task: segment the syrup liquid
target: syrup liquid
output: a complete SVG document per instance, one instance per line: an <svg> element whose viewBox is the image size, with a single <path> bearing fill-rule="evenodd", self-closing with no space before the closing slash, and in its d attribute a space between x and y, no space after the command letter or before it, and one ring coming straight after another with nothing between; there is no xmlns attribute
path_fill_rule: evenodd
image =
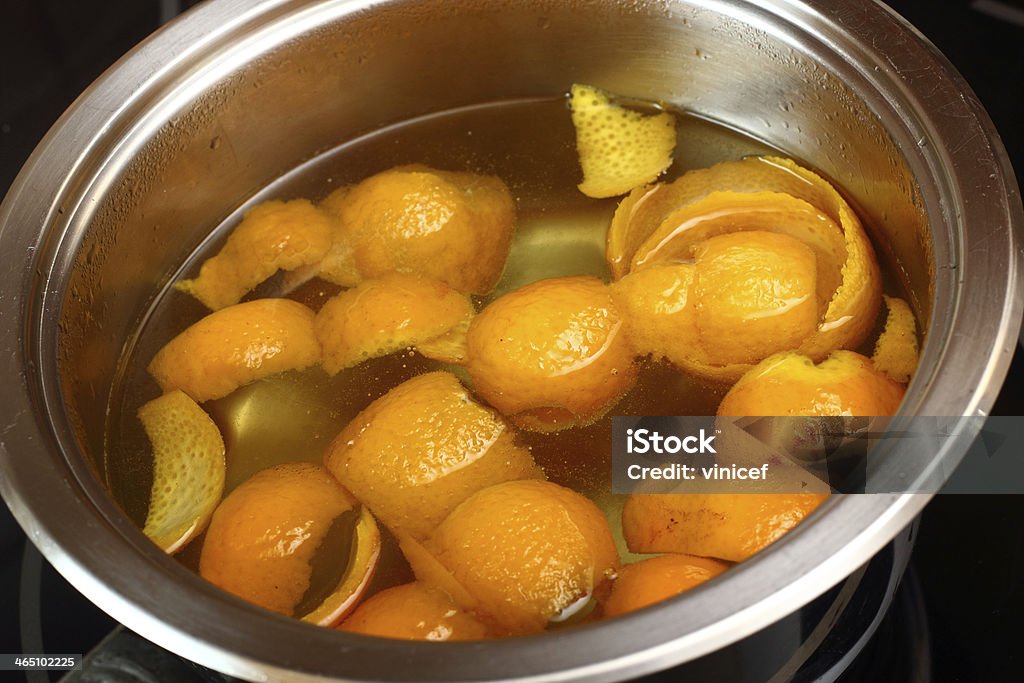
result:
<svg viewBox="0 0 1024 683"><path fill-rule="evenodd" d="M266 199L321 198L337 187L355 183L375 173L401 164L422 163L439 168L498 175L509 185L518 207L517 231L503 276L492 295L477 300L478 309L497 296L542 278L587 274L610 279L604 257L605 233L619 198L597 200L584 197L576 188L580 174L571 120L563 98L508 101L454 110L380 129L315 157L272 183L237 209L185 263L179 276L195 274L203 260L214 254L247 209ZM226 397L203 405L221 430L227 449L226 493L261 469L287 461L321 462L327 444L360 410L401 382L428 371L447 368L469 383L463 368L445 366L407 351L366 362L330 378L320 368L286 373L245 386ZM191 297L167 288L156 300L121 364L121 373L108 408L105 461L109 488L127 513L141 527L145 519L152 477L150 445L135 414L139 407L162 392L144 369L160 347L209 312ZM611 418L607 417L590 426L549 435L521 432L519 436L552 481L586 494L606 512L624 563L638 559L624 547L619 516L624 497L611 495ZM645 362L636 386L609 414L634 415L713 415L726 389L701 384L658 362ZM722 127L688 115L678 115L676 160L666 177L748 155L778 153L773 149ZM341 519L332 529L314 563L313 584L297 613L315 605L343 573L351 542L352 519ZM387 532L372 591L411 580L413 575ZM316 278L287 295L316 310L340 288ZM184 565L197 569L202 536L176 556ZM277 293L280 277L262 285L251 297Z"/></svg>

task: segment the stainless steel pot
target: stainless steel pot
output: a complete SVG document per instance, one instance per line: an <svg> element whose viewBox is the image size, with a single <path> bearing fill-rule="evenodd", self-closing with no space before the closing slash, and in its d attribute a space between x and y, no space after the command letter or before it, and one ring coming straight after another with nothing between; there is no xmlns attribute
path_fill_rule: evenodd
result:
<svg viewBox="0 0 1024 683"><path fill-rule="evenodd" d="M160 553L120 512L100 483L106 402L123 354L154 298L186 256L237 203L290 168L357 134L414 116L486 101L561 93L574 81L592 83L624 95L664 100L736 128L811 162L845 187L889 252L883 255L906 277L929 329L920 369L903 402L905 415L979 415L991 408L1021 327L1022 210L1015 181L996 131L968 87L931 45L883 6L861 1L735 0L463 0L216 0L201 6L152 36L92 85L54 126L23 169L0 210L3 372L5 422L0 432L0 490L19 521L46 556L75 586L119 621L174 652L250 680L577 679L609 680L651 671L715 651L790 613L852 572L910 522L927 501L926 495L834 496L809 523L719 580L642 613L557 634L495 642L443 645L384 641L320 629L265 612L219 592ZM951 471L971 440L966 432L932 457L935 471Z"/></svg>

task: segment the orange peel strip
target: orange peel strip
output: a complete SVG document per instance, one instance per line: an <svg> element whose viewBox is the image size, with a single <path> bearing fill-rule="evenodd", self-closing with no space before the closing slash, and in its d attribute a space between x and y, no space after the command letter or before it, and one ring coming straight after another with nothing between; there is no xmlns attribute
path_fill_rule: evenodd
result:
<svg viewBox="0 0 1024 683"><path fill-rule="evenodd" d="M475 317L468 334L469 360L467 365L474 390L518 426L532 431L549 432L593 423L608 411L632 386L636 376L632 350L625 334L623 321L609 288L596 277L573 276L539 280L508 293L492 302Z"/></svg>
<svg viewBox="0 0 1024 683"><path fill-rule="evenodd" d="M153 448L153 482L149 507L143 532L169 555L175 553L205 529L223 493L225 478L225 446L217 425L197 404L182 391L172 391L143 405L137 413Z"/></svg>
<svg viewBox="0 0 1024 683"><path fill-rule="evenodd" d="M352 287L358 284L361 278L355 263L354 246L348 234L342 226L342 212L354 186L345 186L335 189L317 205L330 218L332 229L332 245L319 263L314 266L317 274L324 279L345 287Z"/></svg>
<svg viewBox="0 0 1024 683"><path fill-rule="evenodd" d="M428 548L410 535L400 532L395 532L401 550L418 581L441 591L447 595L461 608L468 611L475 611L479 606L478 602Z"/></svg>
<svg viewBox="0 0 1024 683"><path fill-rule="evenodd" d="M377 593L361 605L339 626L339 630L395 639L436 641L455 640L479 640L488 638L488 628L473 615L459 608L452 599L441 591L417 581L389 588Z"/></svg>
<svg viewBox="0 0 1024 683"><path fill-rule="evenodd" d="M449 372L425 373L398 385L358 414L335 438L325 452L326 468L391 530L424 539L465 499L482 488L513 479L543 477L528 449L516 445L511 431L496 412L476 402L457 378Z"/></svg>
<svg viewBox="0 0 1024 683"><path fill-rule="evenodd" d="M712 238L738 232L770 232L793 238L810 248L815 256L819 274L816 292L824 315L826 306L840 285L840 272L846 257L846 250L841 231L831 218L805 201L784 193L770 192L742 193L716 191L668 215L660 228L640 246L631 264L631 270L638 271L657 263L690 261L702 242Z"/></svg>
<svg viewBox="0 0 1024 683"><path fill-rule="evenodd" d="M323 349L323 368L331 375L369 359L426 343L428 349L444 352L446 341L457 345L458 339L440 339L472 318L474 310L468 297L441 282L408 274L392 273L373 280L366 280L355 288L344 291L327 301L316 316L315 329Z"/></svg>
<svg viewBox="0 0 1024 683"><path fill-rule="evenodd" d="M728 416L882 416L896 414L904 394L904 387L876 369L871 360L856 352L837 350L817 365L811 359L796 352L782 352L766 358L734 384L720 404L717 414Z"/></svg>
<svg viewBox="0 0 1024 683"><path fill-rule="evenodd" d="M822 312L816 331L803 341L797 350L818 361L835 348L855 348L862 343L873 325L881 298L880 274L874 252L859 219L833 186L821 177L790 160L776 157L752 157L690 172L670 184L636 190L615 213L607 241L607 258L616 275L623 275L627 264L635 271L659 262L687 260L698 242L716 234L749 229L780 232L801 240L815 252L818 264L818 294ZM753 366L741 362L727 366L709 365L697 357L680 364L685 371L710 379L734 381Z"/></svg>
<svg viewBox="0 0 1024 683"><path fill-rule="evenodd" d="M258 299L225 308L208 315L189 327L165 345L154 357L147 369L165 392L180 388L197 402L220 398L248 383L281 372L306 368L320 362L321 350L314 329L314 314L309 308L288 299Z"/></svg>
<svg viewBox="0 0 1024 683"><path fill-rule="evenodd" d="M913 375L918 363L918 341L916 333L916 320L912 311L906 301L897 297L883 296L888 311L884 330L877 340L872 358L874 365L896 382L907 383Z"/></svg>
<svg viewBox="0 0 1024 683"><path fill-rule="evenodd" d="M413 273L442 281L460 292L484 295L492 290L502 273L515 229L515 202L507 186L499 177L433 169L423 165L409 165L390 169L369 177L350 189L337 190L321 204L334 221L333 246L320 266L320 277L344 286L352 286L363 280L395 272Z"/></svg>
<svg viewBox="0 0 1024 683"><path fill-rule="evenodd" d="M332 244L330 219L306 199L297 199L287 202L275 200L264 202L252 208L233 231L219 253L203 262L197 278L178 281L174 287L195 297L213 311L237 303L249 291L281 269L292 270L319 262L328 252Z"/></svg>
<svg viewBox="0 0 1024 683"><path fill-rule="evenodd" d="M332 525L340 515L354 509L359 503L323 467L309 463L294 462L275 466L258 472L232 491L216 509L206 533L199 564L200 575L215 585L252 603L281 614L292 615L309 587L312 574L312 562L317 553L328 551L320 548ZM345 576L329 597L306 616L306 620L326 625L333 624L355 605L360 593L368 583L380 551L380 537L372 517L361 512L353 540L358 544Z"/></svg>
<svg viewBox="0 0 1024 683"><path fill-rule="evenodd" d="M647 115L613 104L607 93L589 85L575 84L571 88L569 101L576 133L576 143L584 178L578 187L582 193L590 197L603 198L625 194L636 187L651 182L670 166L676 141L675 118L669 113Z"/></svg>
<svg viewBox="0 0 1024 683"><path fill-rule="evenodd" d="M611 593L604 605L604 616L609 617L631 612L667 599L686 591L724 572L729 568L728 564L707 558L680 554L666 554L623 566L614 582Z"/></svg>
<svg viewBox="0 0 1024 683"><path fill-rule="evenodd" d="M623 508L622 523L625 539L630 550L639 553L669 552L709 557L736 562L745 560L780 538L809 515L827 498L827 494L723 494L665 494L631 495Z"/></svg>
<svg viewBox="0 0 1024 683"><path fill-rule="evenodd" d="M374 574L381 549L381 537L379 529L371 513L365 507L360 510L360 518L356 525L353 541L353 554L346 571L336 588L321 604L302 617L303 621L323 626L335 625L343 617L352 611L367 589Z"/></svg>
<svg viewBox="0 0 1024 683"><path fill-rule="evenodd" d="M606 518L593 502L578 493L552 483L538 480L523 480L502 483L479 491L456 508L434 532L427 544L430 553L475 600L478 614L494 622L509 634L542 631L550 621L560 621L569 617L605 588L609 578L618 569L619 559Z"/></svg>

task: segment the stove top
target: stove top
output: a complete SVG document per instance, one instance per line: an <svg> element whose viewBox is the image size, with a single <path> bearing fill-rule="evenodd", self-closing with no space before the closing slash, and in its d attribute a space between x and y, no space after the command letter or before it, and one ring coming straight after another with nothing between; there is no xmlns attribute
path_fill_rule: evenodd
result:
<svg viewBox="0 0 1024 683"><path fill-rule="evenodd" d="M789 680L964 682L1019 680L1024 661L1019 642L1024 629L1024 496L939 495L924 509L908 569L874 637L842 671L802 669ZM110 64L165 21L196 3L191 0L39 0L4 3L0 36L0 188L7 188L38 140L80 91ZM195 682L226 680L161 651L120 627L67 584L38 554L4 507L0 505L0 653L90 653L104 638L103 659L87 680ZM1021 177L1024 160L1024 0L947 0L939 5L931 0L900 0L889 3L934 42L961 71L987 107ZM1024 415L1024 354L1019 349L994 412L1003 415ZM28 672L29 683L60 680L59 672ZM678 680L671 670L650 679L661 681ZM0 680L19 680L20 675L0 671ZM850 648L825 640L821 648Z"/></svg>

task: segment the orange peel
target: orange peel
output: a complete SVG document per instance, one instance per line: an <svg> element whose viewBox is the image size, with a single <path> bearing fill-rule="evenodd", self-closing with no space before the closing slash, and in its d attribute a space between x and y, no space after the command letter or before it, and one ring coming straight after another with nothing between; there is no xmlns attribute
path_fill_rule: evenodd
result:
<svg viewBox="0 0 1024 683"><path fill-rule="evenodd" d="M335 518L359 505L353 497L320 466L308 463L288 463L261 471L232 491L218 507L207 530L199 565L200 575L217 586L261 607L286 615L292 615L309 587L312 570L311 564ZM369 583L379 554L380 537L372 516L361 511L354 538L355 548L344 575L327 599L302 618L323 625L332 625L352 608Z"/></svg>
<svg viewBox="0 0 1024 683"><path fill-rule="evenodd" d="M711 579L727 570L730 565L709 558L678 554L666 554L623 566L619 571L609 596L604 605L604 616L611 617L640 609L675 596Z"/></svg>
<svg viewBox="0 0 1024 683"><path fill-rule="evenodd" d="M370 358L382 356L407 348L425 346L436 355L460 356L457 328L466 328L474 312L473 305L467 296L438 281L410 274L390 273L379 278L366 281L329 299L316 316L315 329L323 351L323 368L330 376Z"/></svg>
<svg viewBox="0 0 1024 683"><path fill-rule="evenodd" d="M379 529L373 516L367 509L361 507L358 521L355 528L350 561L346 570L330 594L318 606L301 617L303 621L323 626L335 624L352 610L356 606L370 584L380 555L381 545L381 537Z"/></svg>
<svg viewBox="0 0 1024 683"><path fill-rule="evenodd" d="M443 592L419 582L414 582L393 587L377 593L364 602L339 626L339 630L395 639L436 641L477 640L488 638L488 628L473 615L461 609Z"/></svg>
<svg viewBox="0 0 1024 683"><path fill-rule="evenodd" d="M769 357L743 376L729 391L719 405L718 414L729 416L885 416L895 414L904 395L904 387L876 369L870 359L852 351L836 351L818 365L807 357L795 352L783 352Z"/></svg>
<svg viewBox="0 0 1024 683"><path fill-rule="evenodd" d="M314 330L314 314L309 308L288 299L260 299L224 308L208 315L189 327L161 348L146 368L165 392L180 389L197 402L220 398L248 383L281 372L306 368L321 361L321 349Z"/></svg>
<svg viewBox="0 0 1024 683"><path fill-rule="evenodd" d="M509 634L539 632L551 622L568 618L604 589L618 567L619 559L607 520L593 502L573 491L549 482L534 480L520 480L495 485L477 492L456 508L435 531L425 546L474 600L479 615Z"/></svg>
<svg viewBox="0 0 1024 683"><path fill-rule="evenodd" d="M875 366L896 382L907 383L913 375L918 364L918 345L916 320L910 306L903 299L887 296L883 296L888 313L883 331L876 342L872 359Z"/></svg>
<svg viewBox="0 0 1024 683"><path fill-rule="evenodd" d="M622 511L622 528L629 550L639 553L681 553L738 562L747 559L781 537L807 517L827 498L827 494L757 494L751 493L721 494L635 494L628 498Z"/></svg>
<svg viewBox="0 0 1024 683"><path fill-rule="evenodd" d="M502 296L483 309L472 322L468 335L468 370L474 388L482 398L495 407L519 427L535 431L548 432L591 423L605 413L632 385L636 376L632 350L623 330L621 315L607 286L594 277L564 277L538 281Z"/></svg>
<svg viewBox="0 0 1024 683"><path fill-rule="evenodd" d="M329 218L306 199L298 199L289 201L268 200L249 210L218 253L204 262L197 277L176 282L174 288L193 296L213 311L237 303L247 293L279 270L292 270L321 261L332 246L331 226Z"/></svg>
<svg viewBox="0 0 1024 683"><path fill-rule="evenodd" d="M513 435L499 414L475 402L456 377L446 371L422 374L392 389L361 412L340 432L325 453L325 466L392 531L406 533L422 541L463 501L482 488L514 479L544 477L528 450L515 444Z"/></svg>
<svg viewBox="0 0 1024 683"><path fill-rule="evenodd" d="M610 285L610 290L624 320L624 330L635 352L640 355L655 353L673 362L688 362L692 349L700 347L700 331L697 325L696 302L693 287L696 276L695 264L657 264L643 270L628 274Z"/></svg>
<svg viewBox="0 0 1024 683"><path fill-rule="evenodd" d="M149 506L143 532L169 555L175 553L205 529L223 493L225 478L225 446L219 430L211 418L184 392L175 390L144 404L137 413L153 449L153 481Z"/></svg>
<svg viewBox="0 0 1024 683"><path fill-rule="evenodd" d="M486 294L494 287L502 273L515 227L515 205L509 189L498 177L432 169L421 164L390 169L367 178L335 199L329 198L328 211L335 216L334 245L320 268L320 276L347 287L392 272L409 272L442 281L463 293Z"/></svg>
<svg viewBox="0 0 1024 683"><path fill-rule="evenodd" d="M477 611L479 603L454 576L450 570L442 564L432 551L424 544L407 534L397 531L395 535L399 542L400 548L411 569L417 581L423 584L442 591L451 598L461 609L473 612Z"/></svg>
<svg viewBox="0 0 1024 683"><path fill-rule="evenodd" d="M670 166L676 141L675 118L666 112L650 116L613 104L608 94L593 86L574 84L571 88L569 102L576 134L576 144L584 179L578 186L581 192L589 197L602 198L625 194L636 187L651 182Z"/></svg>
<svg viewBox="0 0 1024 683"><path fill-rule="evenodd" d="M638 188L619 205L607 234L606 255L614 275L619 278L658 265L691 261L700 244L719 235L754 231L778 233L801 241L815 254L818 319L814 331L793 348L819 361L833 349L859 347L872 328L881 299L880 274L874 252L856 214L834 188L820 176L788 159L773 157L752 157L686 173L673 183ZM698 352L681 364L685 371L711 379L734 381L754 365L750 363L708 363ZM686 356L684 349L664 356Z"/></svg>
<svg viewBox="0 0 1024 683"><path fill-rule="evenodd" d="M454 365L465 365L468 361L468 332L475 315L475 311L471 311L447 332L437 337L419 342L416 346L416 350L423 356L439 362Z"/></svg>
<svg viewBox="0 0 1024 683"><path fill-rule="evenodd" d="M804 243L782 234L756 231L742 234L730 233L709 238L695 247L696 280L693 294L699 303L696 310L696 323L701 337L702 355L708 365L722 366L743 363L754 363L775 352L793 348L814 331L818 316L815 294L816 266L814 254Z"/></svg>
<svg viewBox="0 0 1024 683"><path fill-rule="evenodd" d="M331 220L332 243L330 248L319 263L315 265L316 274L326 280L348 288L358 284L361 278L354 260L354 246L347 232L342 229L342 212L354 186L344 186L336 189L321 200L318 206Z"/></svg>

